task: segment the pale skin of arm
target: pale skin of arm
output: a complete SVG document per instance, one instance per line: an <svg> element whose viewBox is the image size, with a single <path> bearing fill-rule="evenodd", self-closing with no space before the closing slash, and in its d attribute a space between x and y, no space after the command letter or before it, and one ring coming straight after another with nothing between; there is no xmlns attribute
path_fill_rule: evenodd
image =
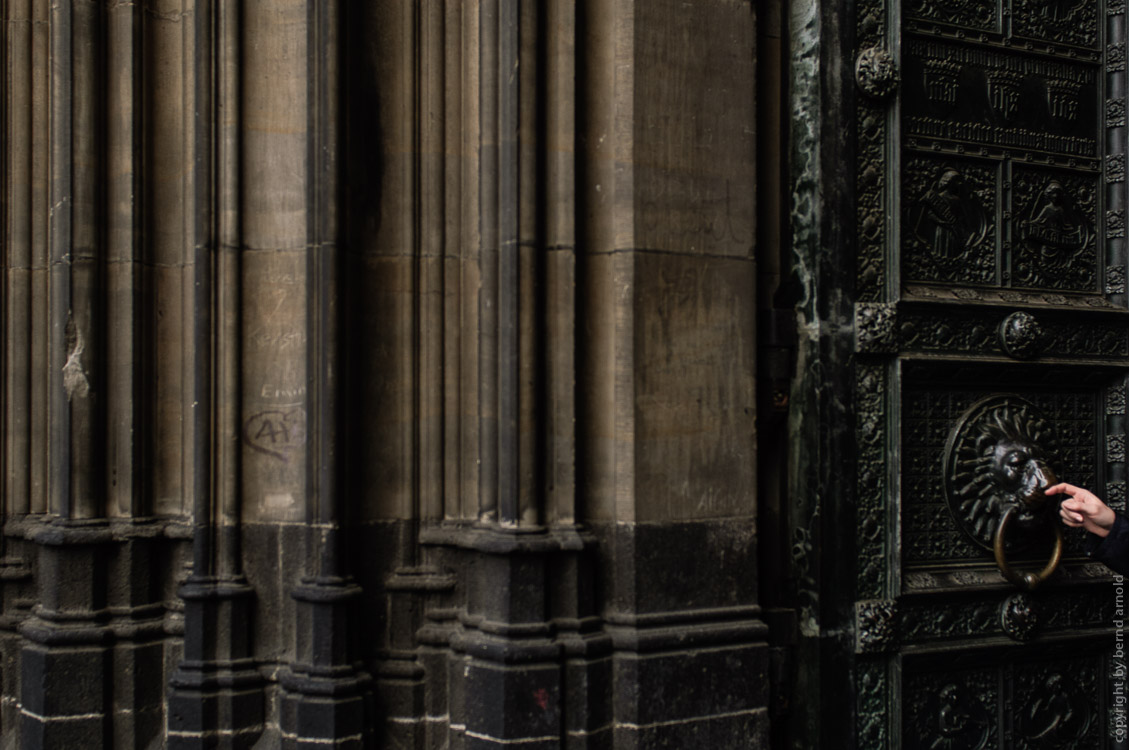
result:
<svg viewBox="0 0 1129 750"><path fill-rule="evenodd" d="M1045 489L1044 493L1049 496L1061 493L1069 496L1061 502L1060 514L1065 525L1076 528L1081 528L1102 538L1107 537L1117 515L1099 498L1088 490L1065 483L1061 483Z"/></svg>

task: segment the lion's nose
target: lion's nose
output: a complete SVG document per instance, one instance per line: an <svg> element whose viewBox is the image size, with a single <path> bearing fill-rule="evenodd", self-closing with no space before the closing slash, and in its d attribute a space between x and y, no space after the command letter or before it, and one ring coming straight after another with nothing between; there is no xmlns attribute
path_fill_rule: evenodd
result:
<svg viewBox="0 0 1129 750"><path fill-rule="evenodd" d="M1052 469L1048 465L1041 461L1036 461L1034 466L1035 478L1037 482L1037 487L1041 490L1049 487L1057 483L1057 479Z"/></svg>
<svg viewBox="0 0 1129 750"><path fill-rule="evenodd" d="M1043 491L1057 482L1054 472L1048 465L1041 461L1035 461L1030 465L1028 480L1028 485L1032 490L1029 496L1025 498L1027 505L1041 506L1047 499Z"/></svg>

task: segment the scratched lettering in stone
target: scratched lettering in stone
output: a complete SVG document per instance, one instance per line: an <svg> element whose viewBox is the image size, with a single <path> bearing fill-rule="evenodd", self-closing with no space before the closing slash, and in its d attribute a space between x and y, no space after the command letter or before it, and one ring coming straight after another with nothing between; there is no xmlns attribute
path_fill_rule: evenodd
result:
<svg viewBox="0 0 1129 750"><path fill-rule="evenodd" d="M306 412L300 405L282 408L266 410L252 414L245 420L243 428L243 440L253 450L289 464L291 454L306 444Z"/></svg>
<svg viewBox="0 0 1129 750"><path fill-rule="evenodd" d="M248 337L248 343L258 349L275 351L279 353L295 351L304 348L306 343L305 333L296 330L276 331L269 330L264 328L251 333Z"/></svg>
<svg viewBox="0 0 1129 750"><path fill-rule="evenodd" d="M259 396L264 399L283 399L292 400L305 396L307 390L305 385L301 385L292 387L282 386L267 383L262 386L260 390Z"/></svg>

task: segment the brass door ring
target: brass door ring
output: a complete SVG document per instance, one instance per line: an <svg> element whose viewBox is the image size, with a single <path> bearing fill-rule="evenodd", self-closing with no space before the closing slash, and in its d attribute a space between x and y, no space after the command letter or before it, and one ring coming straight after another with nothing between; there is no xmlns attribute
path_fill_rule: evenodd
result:
<svg viewBox="0 0 1129 750"><path fill-rule="evenodd" d="M1061 559L1063 550L1063 537L1061 529L1056 523L1053 527L1055 535L1054 548L1050 559L1046 566L1037 575L1029 572L1017 573L1007 561L1004 548L1006 531L1020 506L1012 505L1004 513L1000 520L994 539L994 547L995 559L1001 572L1006 579L1018 587L1029 591L1033 590L1050 576L1057 567Z"/></svg>

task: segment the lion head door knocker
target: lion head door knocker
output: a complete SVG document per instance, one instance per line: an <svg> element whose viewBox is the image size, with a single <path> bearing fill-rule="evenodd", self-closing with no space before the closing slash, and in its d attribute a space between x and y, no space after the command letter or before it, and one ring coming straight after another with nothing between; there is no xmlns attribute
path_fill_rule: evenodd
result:
<svg viewBox="0 0 1129 750"><path fill-rule="evenodd" d="M1063 540L1060 526L1056 521L1056 505L1043 491L1057 482L1054 469L1058 445L1051 424L1032 403L1016 395L996 395L979 400L962 415L949 436L944 457L944 482L949 508L958 526L980 547L993 551L1000 570L1006 579L1024 590L1032 590L1053 573L1062 556ZM1009 563L1006 555L1025 549L1033 539L1053 533L1054 545L1050 560L1040 573L1016 572Z"/></svg>

